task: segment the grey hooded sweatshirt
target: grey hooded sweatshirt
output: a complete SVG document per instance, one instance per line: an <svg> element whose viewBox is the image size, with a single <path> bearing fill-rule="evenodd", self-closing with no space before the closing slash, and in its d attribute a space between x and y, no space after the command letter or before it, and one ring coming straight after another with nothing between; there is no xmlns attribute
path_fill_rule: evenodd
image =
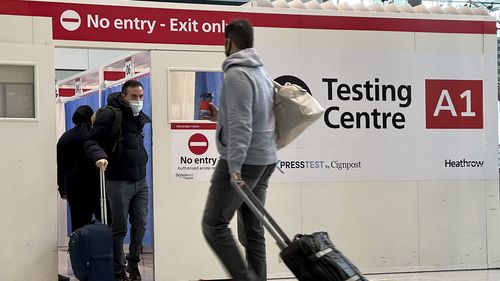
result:
<svg viewBox="0 0 500 281"><path fill-rule="evenodd" d="M273 84L263 68L263 63L261 58L254 48L248 48L228 56L222 66L225 76L221 91L219 112L217 128L217 147L222 159L228 161L229 171L241 173L242 164L257 165L269 165L277 162L277 157L275 139L275 116L273 110Z"/></svg>

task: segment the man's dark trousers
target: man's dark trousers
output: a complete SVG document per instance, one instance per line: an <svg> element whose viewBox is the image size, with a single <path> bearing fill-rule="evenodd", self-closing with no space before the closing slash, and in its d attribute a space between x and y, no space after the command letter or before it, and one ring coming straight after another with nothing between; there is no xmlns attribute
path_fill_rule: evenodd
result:
<svg viewBox="0 0 500 281"><path fill-rule="evenodd" d="M267 280L266 257L264 231L262 223L243 202L241 198L231 185L227 161L220 158L213 174L203 217L202 226L204 235L209 245L236 281L263 281ZM270 165L243 165L241 172L242 178L257 197L264 203L269 180L277 164ZM248 267L240 254L235 241L228 226L236 211L238 211L238 222L239 240L246 250L246 259Z"/></svg>
<svg viewBox="0 0 500 281"><path fill-rule="evenodd" d="M146 218L148 210L148 187L146 179L135 181L106 181L107 195L109 200L112 217L111 227L113 234L114 273L117 274L125 272L125 260L123 248L123 241L127 233L127 219L129 215L131 227L130 232L130 238L129 253L127 256L127 261L135 267L140 260L140 255L142 248L142 243L146 228Z"/></svg>

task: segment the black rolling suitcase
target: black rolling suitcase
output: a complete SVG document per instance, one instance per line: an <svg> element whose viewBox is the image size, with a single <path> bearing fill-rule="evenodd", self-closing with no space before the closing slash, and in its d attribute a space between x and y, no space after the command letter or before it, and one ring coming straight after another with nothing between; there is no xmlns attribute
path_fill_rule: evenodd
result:
<svg viewBox="0 0 500 281"><path fill-rule="evenodd" d="M240 186L240 182L232 182L232 184L247 205L261 220L266 228L276 241L281 251L280 255L283 261L294 274L299 281L369 281L361 273L358 268L347 259L333 244L330 240L326 232L317 232L310 235L297 234L292 242L265 209L259 200L250 190L246 185Z"/></svg>
<svg viewBox="0 0 500 281"><path fill-rule="evenodd" d="M70 236L69 249L71 264L75 277L82 281L113 281L114 277L113 268L113 242L112 233L107 223L107 215L106 196L104 172L101 170L100 180L101 216L102 223L98 222L93 222L74 231Z"/></svg>

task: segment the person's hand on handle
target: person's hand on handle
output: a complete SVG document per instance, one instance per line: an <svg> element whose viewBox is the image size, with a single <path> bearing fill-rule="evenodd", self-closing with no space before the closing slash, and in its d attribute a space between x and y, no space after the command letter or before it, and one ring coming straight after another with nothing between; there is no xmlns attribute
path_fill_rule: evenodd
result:
<svg viewBox="0 0 500 281"><path fill-rule="evenodd" d="M208 120L213 122L217 122L218 118L218 109L213 103L209 103L211 109L211 113L209 117L203 117L203 119Z"/></svg>
<svg viewBox="0 0 500 281"><path fill-rule="evenodd" d="M246 184L245 183L242 178L240 173L234 172L230 172L230 180L235 182L241 187L242 187Z"/></svg>
<svg viewBox="0 0 500 281"><path fill-rule="evenodd" d="M108 165L108 163L107 159L100 159L95 162L96 166L103 171L105 171Z"/></svg>

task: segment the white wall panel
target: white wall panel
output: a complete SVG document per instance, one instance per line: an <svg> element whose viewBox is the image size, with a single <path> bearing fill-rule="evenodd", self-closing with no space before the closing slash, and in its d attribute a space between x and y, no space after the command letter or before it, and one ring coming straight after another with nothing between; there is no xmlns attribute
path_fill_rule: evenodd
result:
<svg viewBox="0 0 500 281"><path fill-rule="evenodd" d="M159 280L191 280L196 278L211 279L218 277L226 277L224 271L204 240L201 229L202 211L205 203L209 182L172 182L170 176L170 166L171 144L168 117L167 96L169 87L168 82L168 67L189 67L193 70L200 69L210 69L219 70L223 55L219 53L161 52L151 52L152 90L152 109L153 155L154 215L155 259L154 263L155 271L155 277Z"/></svg>
<svg viewBox="0 0 500 281"><path fill-rule="evenodd" d="M273 183L272 178L268 190L266 200L266 206L269 212L278 223L290 239L293 239L294 235L302 232L303 225L302 216L303 209L302 208L302 189L300 183L289 183L285 184L281 183ZM270 277L275 277L290 276L292 275L279 257L279 249L272 236L266 231L268 272ZM278 173L277 169L274 173Z"/></svg>
<svg viewBox="0 0 500 281"><path fill-rule="evenodd" d="M10 281L25 280L53 281L57 276L57 195L55 155L55 110L53 94L54 90L53 45L31 44L31 32L27 26L31 26L36 22L36 29L38 34L49 34L51 23L49 18L39 19L4 16L0 16L0 36L3 44L0 44L0 62L7 61L36 65L35 76L35 96L37 107L37 119L0 119L0 124L2 155L0 159L0 170L3 174L0 178L0 196L3 200L0 206L0 224L2 228L1 238L5 242L0 253L0 280ZM19 34L5 39L14 25ZM37 38L44 42L50 42L51 38ZM23 32L28 32L30 38L25 38Z"/></svg>
<svg viewBox="0 0 500 281"><path fill-rule="evenodd" d="M33 30L33 43L36 44L52 44L52 25L46 28L36 28L40 26L46 25L46 23L47 19L45 18L34 17L33 20L33 27L35 27Z"/></svg>
<svg viewBox="0 0 500 281"><path fill-rule="evenodd" d="M2 27L2 32L0 32L0 42L5 43L20 43L31 44L33 41L33 20L31 17L17 16L2 16L0 19L0 27ZM50 28L42 28L50 31Z"/></svg>
<svg viewBox="0 0 500 281"><path fill-rule="evenodd" d="M428 33L415 33L415 47L418 52L435 52L448 54L452 53L481 53L483 50L483 34L450 34Z"/></svg>
<svg viewBox="0 0 500 281"><path fill-rule="evenodd" d="M487 222L487 236L488 268L500 268L500 252L497 250L500 249L500 212L499 199L500 197L498 181L494 180L486 180L486 200Z"/></svg>
<svg viewBox="0 0 500 281"><path fill-rule="evenodd" d="M460 265L467 267L485 267L487 263L486 221L485 181L465 181L449 181L419 182L418 188L420 236L420 262L422 266L441 267Z"/></svg>
<svg viewBox="0 0 500 281"><path fill-rule="evenodd" d="M397 268L419 266L418 249L418 207L416 182L410 181L394 181L392 182L360 182L312 183L304 184L302 189L303 203L303 216L304 232L309 233L323 230L328 232L333 242L356 264L363 270L369 272L375 272L380 271L384 268Z"/></svg>

